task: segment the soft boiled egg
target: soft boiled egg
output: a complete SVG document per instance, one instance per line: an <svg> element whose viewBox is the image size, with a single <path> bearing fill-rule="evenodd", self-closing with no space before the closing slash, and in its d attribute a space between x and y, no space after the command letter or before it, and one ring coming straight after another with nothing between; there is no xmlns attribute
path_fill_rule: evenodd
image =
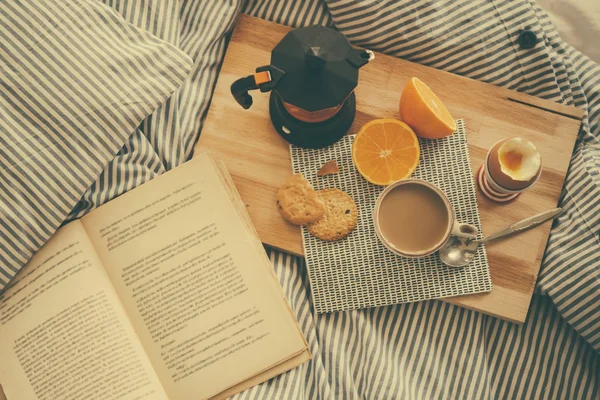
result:
<svg viewBox="0 0 600 400"><path fill-rule="evenodd" d="M517 181L528 181L536 176L541 166L541 157L539 152L533 143L523 138L512 138L503 143L498 150L498 159L502 172L511 178Z"/></svg>

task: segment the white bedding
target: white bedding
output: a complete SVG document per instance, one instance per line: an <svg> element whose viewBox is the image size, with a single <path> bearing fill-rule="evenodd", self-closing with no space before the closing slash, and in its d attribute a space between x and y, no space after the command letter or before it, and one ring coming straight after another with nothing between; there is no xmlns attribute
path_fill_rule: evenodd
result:
<svg viewBox="0 0 600 400"><path fill-rule="evenodd" d="M537 0L537 2L549 15L553 23L556 27L561 37L567 42L598 63L600 63L600 0Z"/></svg>

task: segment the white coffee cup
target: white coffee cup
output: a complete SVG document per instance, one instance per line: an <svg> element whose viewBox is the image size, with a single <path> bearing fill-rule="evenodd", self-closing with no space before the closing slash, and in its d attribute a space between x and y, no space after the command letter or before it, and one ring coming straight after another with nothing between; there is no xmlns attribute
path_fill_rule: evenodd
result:
<svg viewBox="0 0 600 400"><path fill-rule="evenodd" d="M453 208L448 198L442 190L433 184L421 179L409 179L396 182L386 187L377 199L373 215L376 234L383 244L392 252L400 256L412 258L423 257L427 256L437 251L447 242L451 235L460 236L471 238L476 238L478 231L476 227L472 225L456 221ZM429 194L437 197L444 204L444 222L443 233L440 238L433 243L420 249L410 250L402 249L402 243L393 243L394 241L387 237L381 226L381 219L391 217L391 214L387 216L381 214L382 204L386 198L393 190L402 185L418 185L430 189ZM418 222L419 216L413 216L411 223L405 227L410 230L410 226Z"/></svg>

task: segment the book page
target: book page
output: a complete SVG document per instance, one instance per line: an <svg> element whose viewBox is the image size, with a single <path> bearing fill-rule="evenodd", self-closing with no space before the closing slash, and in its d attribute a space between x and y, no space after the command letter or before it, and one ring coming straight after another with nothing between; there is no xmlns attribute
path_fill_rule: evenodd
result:
<svg viewBox="0 0 600 400"><path fill-rule="evenodd" d="M278 283L265 267L264 260L249 236L220 179L214 162L207 154L196 158L111 202L86 216L83 223L130 317L166 392L172 400L205 399L217 394L303 352L306 344L289 309Z"/></svg>
<svg viewBox="0 0 600 400"><path fill-rule="evenodd" d="M145 353L91 244L81 223L76 221L59 230L34 256L0 297L0 397L9 400L46 400L91 398L129 400L167 400L166 395Z"/></svg>
<svg viewBox="0 0 600 400"><path fill-rule="evenodd" d="M236 394L266 381L276 376L284 373L310 360L312 356L308 347L301 353L263 372L233 386L224 391L219 393L211 398L211 400L219 400L228 398ZM232 202L237 210L241 220L244 222L249 234L254 240L256 247L265 260L265 266L270 274L276 277L271 264L248 213L231 177L228 172L224 162L218 161L218 171ZM284 296L283 291L280 295Z"/></svg>

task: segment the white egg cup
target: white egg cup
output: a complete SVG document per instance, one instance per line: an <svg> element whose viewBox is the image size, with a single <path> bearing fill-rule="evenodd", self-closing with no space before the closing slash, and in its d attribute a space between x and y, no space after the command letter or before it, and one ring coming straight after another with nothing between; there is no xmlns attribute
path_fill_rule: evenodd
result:
<svg viewBox="0 0 600 400"><path fill-rule="evenodd" d="M539 179L541 172L537 172L535 180L527 187L520 189L509 189L502 186L494 180L489 171L489 161L491 150L495 148L497 144L503 140L500 140L493 145L487 153L485 161L479 169L476 175L478 185L482 193L488 198L497 202L508 202L517 198L520 194L533 186ZM543 167L540 164L540 169Z"/></svg>

